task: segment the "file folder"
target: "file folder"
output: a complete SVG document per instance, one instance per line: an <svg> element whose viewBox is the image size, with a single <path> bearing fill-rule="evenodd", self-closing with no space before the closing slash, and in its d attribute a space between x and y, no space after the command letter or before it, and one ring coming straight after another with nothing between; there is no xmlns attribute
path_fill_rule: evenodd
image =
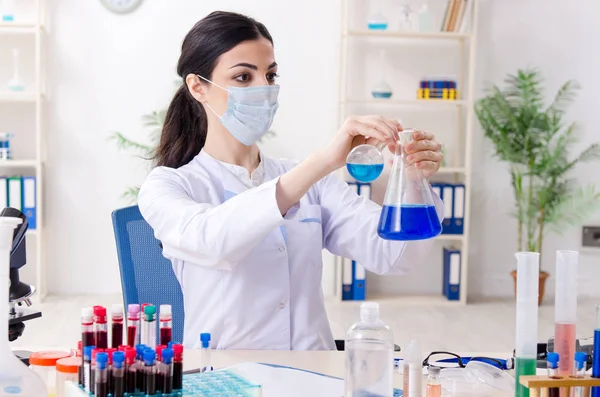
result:
<svg viewBox="0 0 600 397"><path fill-rule="evenodd" d="M22 211L22 182L21 177L8 177L8 206Z"/></svg>
<svg viewBox="0 0 600 397"><path fill-rule="evenodd" d="M341 258L342 262L342 300L353 300L353 261L347 258Z"/></svg>
<svg viewBox="0 0 600 397"><path fill-rule="evenodd" d="M355 261L352 261L353 273L353 281L352 290L353 300L365 300L366 292L366 271L364 267Z"/></svg>
<svg viewBox="0 0 600 397"><path fill-rule="evenodd" d="M7 178L5 177L0 177L0 208L6 208L8 205L8 185Z"/></svg>
<svg viewBox="0 0 600 397"><path fill-rule="evenodd" d="M437 183L432 183L431 185L433 192L437 194L442 201L443 201L443 196L442 192L443 188L443 184Z"/></svg>
<svg viewBox="0 0 600 397"><path fill-rule="evenodd" d="M442 189L442 193L444 206L444 219L442 223L442 234L453 234L453 226L454 222L453 218L454 202L454 189L453 185L448 184L444 184Z"/></svg>
<svg viewBox="0 0 600 397"><path fill-rule="evenodd" d="M29 225L29 229L35 230L37 222L36 215L36 178L29 176L24 176L22 181L23 183L22 189L23 199L22 207L23 205L23 212L26 216L28 220Z"/></svg>
<svg viewBox="0 0 600 397"><path fill-rule="evenodd" d="M464 234L464 222L465 200L465 188L464 184L459 184L454 186L454 196L453 221L452 230L454 234Z"/></svg>
<svg viewBox="0 0 600 397"><path fill-rule="evenodd" d="M449 300L460 300L460 289L461 267L461 250L445 247L443 251L443 294Z"/></svg>

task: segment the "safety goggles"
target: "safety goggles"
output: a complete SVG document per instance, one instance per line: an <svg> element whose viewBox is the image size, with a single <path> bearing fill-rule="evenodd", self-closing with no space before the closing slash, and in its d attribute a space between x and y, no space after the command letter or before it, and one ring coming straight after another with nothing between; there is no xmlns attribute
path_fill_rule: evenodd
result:
<svg viewBox="0 0 600 397"><path fill-rule="evenodd" d="M487 357L481 356L465 357L451 352L441 351L434 351L427 356L423 361L423 366L426 367L433 366L445 368L465 368L470 361L480 361L494 366L502 370L509 370L514 368L514 361L512 358L506 359Z"/></svg>

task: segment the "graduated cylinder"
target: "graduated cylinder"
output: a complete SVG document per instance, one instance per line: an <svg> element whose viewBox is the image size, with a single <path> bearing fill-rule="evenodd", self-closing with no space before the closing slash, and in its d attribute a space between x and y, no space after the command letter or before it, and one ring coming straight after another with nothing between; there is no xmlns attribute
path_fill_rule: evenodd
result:
<svg viewBox="0 0 600 397"><path fill-rule="evenodd" d="M539 253L533 252L519 252L515 254L517 261L517 280L516 303L516 349L515 353L516 359L515 363L516 397L529 397L529 389L522 385L519 381L520 377L526 375L536 375L536 369L538 318L539 268Z"/></svg>
<svg viewBox="0 0 600 397"><path fill-rule="evenodd" d="M556 252L556 279L555 302L555 352L559 354L560 358L559 365L559 374L563 376L569 376L574 374L574 359L576 344L576 326L577 292L578 256L578 251L572 251L560 250Z"/></svg>

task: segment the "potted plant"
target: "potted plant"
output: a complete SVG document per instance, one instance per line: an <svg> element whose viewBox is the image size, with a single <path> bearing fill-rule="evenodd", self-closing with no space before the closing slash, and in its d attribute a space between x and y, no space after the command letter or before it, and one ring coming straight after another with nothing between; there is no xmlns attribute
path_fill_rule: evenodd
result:
<svg viewBox="0 0 600 397"><path fill-rule="evenodd" d="M565 113L569 104L574 100L578 85L570 80L563 84L548 105L543 92L543 81L537 69L525 69L505 78L505 87L493 86L482 99L476 101L475 112L485 135L492 143L497 157L508 164L515 201L513 216L517 219L517 251L525 250L540 253L540 264L544 263L541 256L544 236L550 232L562 233L569 227L581 225L583 221L600 208L600 194L593 185L583 187L577 185L572 172L577 163L600 159L600 145L596 143L590 145L574 157L569 154L573 145L578 143L577 134L578 127L575 122L567 123ZM543 299L546 280L550 273L540 270L539 305ZM512 275L516 284L516 270L512 270Z"/></svg>

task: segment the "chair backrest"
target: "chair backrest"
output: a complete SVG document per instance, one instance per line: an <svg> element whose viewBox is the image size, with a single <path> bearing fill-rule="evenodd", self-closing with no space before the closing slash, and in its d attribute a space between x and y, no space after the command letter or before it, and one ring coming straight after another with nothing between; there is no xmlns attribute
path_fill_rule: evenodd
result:
<svg viewBox="0 0 600 397"><path fill-rule="evenodd" d="M184 316L183 296L180 285L173 271L171 262L163 256L160 242L156 239L152 228L143 218L137 205L112 211L112 219L118 256L125 307L129 304L151 303L157 307L157 313L160 304L171 304L173 314L173 341L181 343L183 338Z"/></svg>

